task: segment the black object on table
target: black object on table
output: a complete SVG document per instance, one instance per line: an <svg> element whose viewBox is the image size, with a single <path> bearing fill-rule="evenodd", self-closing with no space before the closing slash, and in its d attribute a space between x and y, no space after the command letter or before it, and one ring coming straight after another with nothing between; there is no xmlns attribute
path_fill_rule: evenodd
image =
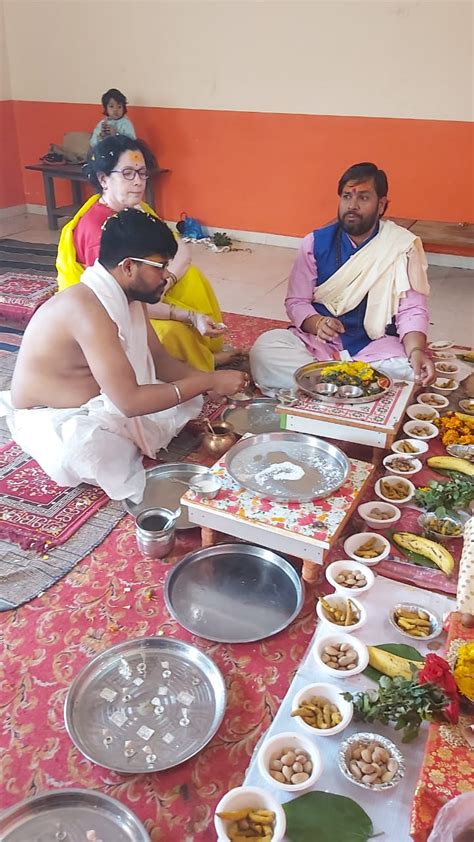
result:
<svg viewBox="0 0 474 842"><path fill-rule="evenodd" d="M48 220L48 226L50 230L58 230L58 219L62 217L72 217L82 205L84 201L82 194L82 183L89 183L82 164L63 164L55 165L39 163L25 166L26 170L42 172ZM54 178L69 180L71 184L72 196L72 205L57 207L54 186ZM153 183L154 178L171 171L167 169L157 168L151 172L146 184L145 199L152 208L154 199Z"/></svg>

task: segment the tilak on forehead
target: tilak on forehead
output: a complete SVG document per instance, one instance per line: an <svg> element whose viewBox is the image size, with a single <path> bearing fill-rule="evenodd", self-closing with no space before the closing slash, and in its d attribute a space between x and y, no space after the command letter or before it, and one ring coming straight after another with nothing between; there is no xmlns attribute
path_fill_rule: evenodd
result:
<svg viewBox="0 0 474 842"><path fill-rule="evenodd" d="M133 161L137 163L141 163L142 156L140 152L136 151L132 151L134 152L131 152L131 157Z"/></svg>
<svg viewBox="0 0 474 842"><path fill-rule="evenodd" d="M353 180L349 180L344 186L344 191L351 190L357 192L364 192L368 191L373 190L374 186L372 180L368 180L361 182Z"/></svg>

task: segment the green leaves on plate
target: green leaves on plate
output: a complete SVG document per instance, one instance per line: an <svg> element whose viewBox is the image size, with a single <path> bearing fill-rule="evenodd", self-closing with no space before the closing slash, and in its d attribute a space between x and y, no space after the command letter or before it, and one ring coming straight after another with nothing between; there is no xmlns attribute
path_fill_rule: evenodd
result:
<svg viewBox="0 0 474 842"><path fill-rule="evenodd" d="M287 826L286 835L291 842L365 842L375 835L371 819L357 803L349 798L329 793L316 791L305 794L283 805L287 819Z"/></svg>
<svg viewBox="0 0 474 842"><path fill-rule="evenodd" d="M393 644L388 643L384 644L378 645L374 648L377 648L386 651L394 655L411 660L420 661L424 661L424 656L413 647L406 644ZM383 674L369 664L363 672L364 676L365 675L377 683Z"/></svg>

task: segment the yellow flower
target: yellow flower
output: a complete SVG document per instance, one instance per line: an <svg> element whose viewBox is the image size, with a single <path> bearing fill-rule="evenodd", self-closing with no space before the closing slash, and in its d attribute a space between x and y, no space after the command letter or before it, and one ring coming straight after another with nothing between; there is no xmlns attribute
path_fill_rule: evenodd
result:
<svg viewBox="0 0 474 842"><path fill-rule="evenodd" d="M454 676L459 692L469 700L474 701L474 642L463 644L458 651L457 659L454 671Z"/></svg>

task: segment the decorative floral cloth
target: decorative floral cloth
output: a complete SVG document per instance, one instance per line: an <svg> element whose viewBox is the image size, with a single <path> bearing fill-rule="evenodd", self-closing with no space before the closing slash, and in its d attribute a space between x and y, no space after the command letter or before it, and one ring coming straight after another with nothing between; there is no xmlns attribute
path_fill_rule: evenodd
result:
<svg viewBox="0 0 474 842"><path fill-rule="evenodd" d="M22 451L13 441L0 448L0 537L16 543L25 549L32 549L41 552L65 542L96 512L108 502L108 496L99 488L87 485L82 485L71 489L58 486L50 479L33 459Z"/></svg>
<svg viewBox="0 0 474 842"><path fill-rule="evenodd" d="M52 296L56 290L57 286L55 278L40 275L12 272L8 272L0 275L0 323L14 324L25 327L36 309Z"/></svg>
<svg viewBox="0 0 474 842"><path fill-rule="evenodd" d="M411 832L414 842L426 842L436 816L443 805L456 796L474 789L473 771L474 767L474 751L463 737L463 728L474 723L474 714L461 713L458 724L436 723L430 724L424 760L415 794L412 811ZM459 614L452 614L447 641L447 660L453 667L457 650L463 642L474 641L474 629L463 626L460 621Z"/></svg>
<svg viewBox="0 0 474 842"><path fill-rule="evenodd" d="M378 428L392 428L394 418L399 419L405 408L411 391L411 383L410 386L402 385L395 385L382 397L374 401L358 404L333 404L318 400L299 392L297 405L283 408L288 415L297 414L303 414L321 420L328 420L355 421Z"/></svg>

